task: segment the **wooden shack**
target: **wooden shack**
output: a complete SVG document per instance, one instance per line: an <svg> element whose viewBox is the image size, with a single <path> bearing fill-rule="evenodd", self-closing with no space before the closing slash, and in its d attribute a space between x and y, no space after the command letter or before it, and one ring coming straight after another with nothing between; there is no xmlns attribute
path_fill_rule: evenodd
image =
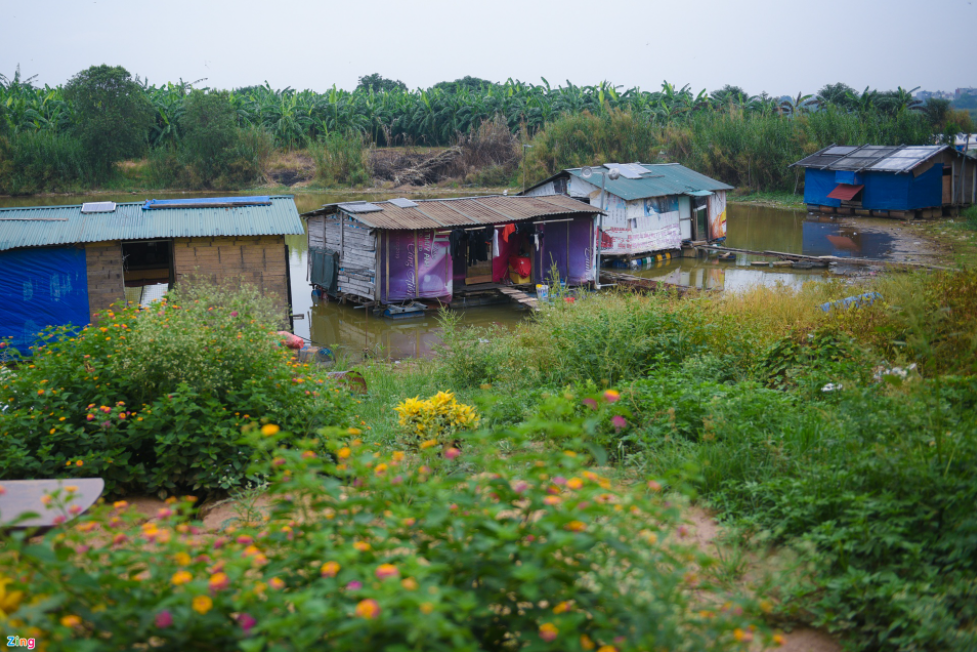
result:
<svg viewBox="0 0 977 652"><path fill-rule="evenodd" d="M726 236L726 192L733 187L678 164L607 163L601 166L566 169L528 188L523 194L527 196L542 197L565 195L603 209L606 214L597 226L601 229L600 248L602 259L618 259L630 264L642 256L681 249L683 242L707 243L724 241Z"/></svg>
<svg viewBox="0 0 977 652"><path fill-rule="evenodd" d="M400 198L381 202L347 202L327 205L302 215L308 222L309 252L309 277L314 286L329 295L362 303L386 305L422 300L448 302L464 288L479 285L509 285L545 283L555 275L572 286L593 280L595 234L592 220L598 209L566 197L533 198L529 197L490 196L412 201ZM510 267L523 258L529 273L517 279Z"/></svg>
<svg viewBox="0 0 977 652"><path fill-rule="evenodd" d="M0 209L0 317L0 337L12 337L12 344L24 353L45 326L71 324L81 327L91 322L99 311L127 301L145 302L193 275L214 281L239 280L256 285L263 294L276 298L285 324L290 313L288 258L284 235L305 233L292 196L264 196L157 200L129 203L98 202L81 205Z"/></svg>

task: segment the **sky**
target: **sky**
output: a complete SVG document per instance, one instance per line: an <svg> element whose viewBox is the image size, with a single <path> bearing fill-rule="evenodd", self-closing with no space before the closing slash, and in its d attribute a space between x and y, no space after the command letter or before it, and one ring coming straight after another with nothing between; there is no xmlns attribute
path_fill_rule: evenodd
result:
<svg viewBox="0 0 977 652"><path fill-rule="evenodd" d="M42 3L0 0L0 73L11 78L18 63L24 76L37 75L35 83L56 86L90 65L119 65L154 84L207 78L196 86L227 89L267 82L274 88L325 90L333 86L352 90L360 76L376 72L416 88L469 75L500 82L510 78L535 83L590 85L606 80L626 88L659 89L663 81L710 92L732 83L752 94L790 95L814 93L827 83L843 82L855 88L946 90L977 85L977 0L822 0L815 2L772 0L566 0L559 2L532 0L360 0L188 1L148 2L144 0L47 0Z"/></svg>

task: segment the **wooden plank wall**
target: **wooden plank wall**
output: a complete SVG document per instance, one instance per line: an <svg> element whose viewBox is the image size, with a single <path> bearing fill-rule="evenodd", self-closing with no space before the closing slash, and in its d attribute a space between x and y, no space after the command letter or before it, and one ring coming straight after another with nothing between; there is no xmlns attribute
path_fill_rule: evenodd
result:
<svg viewBox="0 0 977 652"><path fill-rule="evenodd" d="M287 300L288 294L284 235L264 236L195 238L176 238L173 245L174 257L173 264L177 283L195 276L203 276L216 284L225 281L240 280L258 286L263 296L274 296L284 315L287 311Z"/></svg>
<svg viewBox="0 0 977 652"><path fill-rule="evenodd" d="M91 318L94 323L96 313L106 309L113 303L122 301L124 305L125 295L123 273L122 250L121 243L117 241L110 242L86 243L85 247L86 255L89 307Z"/></svg>
<svg viewBox="0 0 977 652"><path fill-rule="evenodd" d="M316 225L316 240L313 240L313 229L312 218L309 224L310 246L315 246L321 236L324 248L340 252L338 287L339 293L352 294L371 300L376 299L376 254L377 242L375 232L365 225L351 218L335 214L324 218L321 229Z"/></svg>

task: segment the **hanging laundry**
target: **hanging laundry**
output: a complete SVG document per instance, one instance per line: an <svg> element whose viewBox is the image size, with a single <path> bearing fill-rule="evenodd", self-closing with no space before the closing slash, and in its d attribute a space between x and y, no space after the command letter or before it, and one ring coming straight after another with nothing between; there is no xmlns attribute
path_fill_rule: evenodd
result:
<svg viewBox="0 0 977 652"><path fill-rule="evenodd" d="M499 242L499 230L493 228L492 245L493 258L498 257L500 251Z"/></svg>
<svg viewBox="0 0 977 652"><path fill-rule="evenodd" d="M502 233L502 237L505 242L509 242L509 236L516 232L516 226L511 223L504 226Z"/></svg>
<svg viewBox="0 0 977 652"><path fill-rule="evenodd" d="M449 252L452 258L459 254L462 250L462 246L468 239L468 234L464 229L456 228L451 231L449 238Z"/></svg>

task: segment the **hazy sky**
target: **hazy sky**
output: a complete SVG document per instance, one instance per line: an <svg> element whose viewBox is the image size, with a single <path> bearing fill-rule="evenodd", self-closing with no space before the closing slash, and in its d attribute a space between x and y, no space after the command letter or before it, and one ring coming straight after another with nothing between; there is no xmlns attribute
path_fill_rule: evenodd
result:
<svg viewBox="0 0 977 652"><path fill-rule="evenodd" d="M18 62L24 75L38 74L37 83L58 85L83 68L104 63L122 66L154 83L205 78L207 87L230 88L267 82L274 88L354 88L359 76L376 72L416 88L469 75L501 82L509 77L538 84L543 76L552 84L590 85L605 79L626 87L659 88L663 80L712 91L729 82L755 94L765 90L774 95L816 92L824 84L842 81L860 90L920 86L925 90L950 90L962 86L977 86L977 0L653 0L613 1L463 0L237 1L49 0L42 2L0 0L0 72L11 77Z"/></svg>

